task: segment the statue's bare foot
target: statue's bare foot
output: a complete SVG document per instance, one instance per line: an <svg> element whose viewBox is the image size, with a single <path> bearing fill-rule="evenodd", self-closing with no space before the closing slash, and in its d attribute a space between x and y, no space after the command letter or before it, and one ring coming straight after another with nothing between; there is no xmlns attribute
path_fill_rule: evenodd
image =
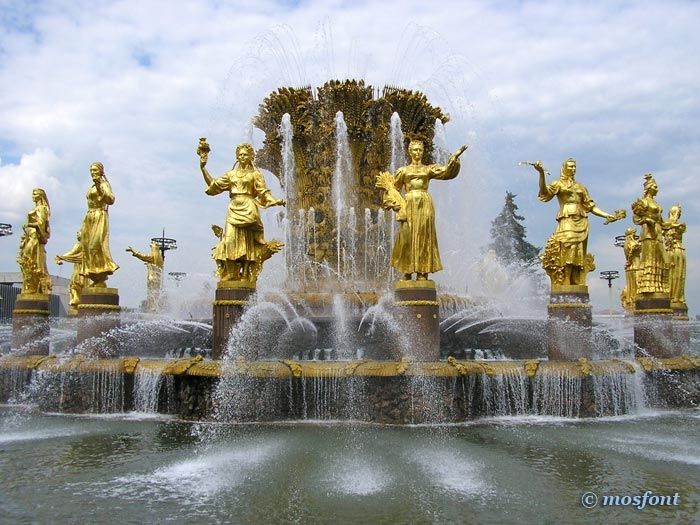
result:
<svg viewBox="0 0 700 525"><path fill-rule="evenodd" d="M428 274L426 273L419 273L417 274L417 278L416 280L420 281L429 279L428 278Z"/></svg>
<svg viewBox="0 0 700 525"><path fill-rule="evenodd" d="M402 280L410 281L412 278L412 274L410 273L405 273Z"/></svg>

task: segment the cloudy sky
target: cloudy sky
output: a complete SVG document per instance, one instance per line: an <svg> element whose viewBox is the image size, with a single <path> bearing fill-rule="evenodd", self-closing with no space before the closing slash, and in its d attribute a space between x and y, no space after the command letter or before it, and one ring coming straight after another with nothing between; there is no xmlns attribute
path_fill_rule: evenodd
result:
<svg viewBox="0 0 700 525"><path fill-rule="evenodd" d="M661 189L658 197L665 210L679 201L688 229L685 239L689 265L687 297L692 314L700 305L700 285L694 280L700 266L700 107L698 95L700 83L700 2L613 2L443 1L361 2L281 1L236 2L204 1L39 2L0 0L0 221L13 223L16 236L0 239L0 271L14 271L17 245L33 187L45 187L52 205L52 237L47 249L51 256L69 250L84 214L90 162L102 160L118 201L110 210L112 253L121 268L110 281L122 294L122 304L135 307L145 294L144 266L123 251L129 245L145 251L149 238L162 231L178 240L179 250L167 255L166 270L206 275L212 272L210 224L223 221L227 197L206 197L194 150L199 136L207 136L212 147L209 170L220 175L232 164L234 146L251 135L250 120L264 96L281 85L320 85L329 78L362 78L376 87L391 84L421 90L452 116L446 135L451 148L470 143L459 179L430 187L438 206L438 227L447 270L435 280L463 290L466 274L488 237L489 222L501 209L506 189L515 193L532 243L542 246L555 226L556 204L538 202L535 171L516 166L519 160L541 159L554 175L563 158L577 158L578 176L604 211L625 208L641 193L644 172L653 172ZM595 307L607 308L607 284L596 277L600 269L623 269L623 253L611 243L632 221L605 226L593 216L589 249L596 257L598 270L588 278ZM50 272L68 277L71 268L51 265ZM256 147L262 143L260 133L252 133ZM265 282L277 278L266 269ZM275 223L270 211L263 220ZM272 176L267 181L279 193Z"/></svg>

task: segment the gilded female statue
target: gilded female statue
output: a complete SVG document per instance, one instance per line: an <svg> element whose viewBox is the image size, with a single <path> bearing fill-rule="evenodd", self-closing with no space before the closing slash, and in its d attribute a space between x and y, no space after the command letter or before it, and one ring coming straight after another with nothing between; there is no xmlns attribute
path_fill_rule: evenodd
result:
<svg viewBox="0 0 700 525"><path fill-rule="evenodd" d="M637 292L637 273L640 267L640 255L641 247L636 234L636 228L631 227L626 229L623 249L625 257L625 270L626 284L621 293L621 300L625 309L629 311L634 311L635 307L635 300Z"/></svg>
<svg viewBox="0 0 700 525"><path fill-rule="evenodd" d="M80 301L80 295L83 289L86 285L86 278L83 274L82 264L83 260L82 251L81 234L78 230L76 237L76 242L72 248L64 254L55 256L55 261L57 265L61 265L65 262L73 263L73 269L69 284L69 304L76 312Z"/></svg>
<svg viewBox="0 0 700 525"><path fill-rule="evenodd" d="M424 144L420 141L414 140L409 143L408 151L411 162L406 166L399 168L393 178L386 171L377 177L377 186L385 190L383 201L384 208L396 210L399 227L392 253L391 262L392 266L403 275L403 280L411 280L416 273L416 280L427 280L429 274L442 270L435 225L435 212L432 200L428 192L430 179L447 180L453 179L458 175L460 168L459 156L466 150L467 146L460 147L449 159L446 165L423 165ZM403 189L405 193L401 195Z"/></svg>
<svg viewBox="0 0 700 525"><path fill-rule="evenodd" d="M90 165L90 174L93 182L86 195L88 209L80 231L80 238L83 261L82 266L82 274L89 279L93 287L106 287L106 282L109 276L119 268L112 259L109 247L109 226L108 207L116 201L110 185L104 173L104 168L101 162L96 162Z"/></svg>
<svg viewBox="0 0 700 525"><path fill-rule="evenodd" d="M670 269L669 284L671 301L672 305L684 305L685 301L684 293L686 273L686 258L685 249L682 243L683 235L686 230L686 224L680 221L681 214L682 210L680 205L675 205L670 207L668 218L664 226L664 232L665 244L668 255Z"/></svg>
<svg viewBox="0 0 700 525"><path fill-rule="evenodd" d="M23 234L20 240L20 247L17 260L23 277L22 294L49 294L51 290L51 279L48 272L46 260L46 244L50 236L50 228L49 224L50 210L48 199L44 190L36 187L32 192L34 207L27 213L27 221L23 227Z"/></svg>
<svg viewBox="0 0 700 525"><path fill-rule="evenodd" d="M261 264L265 256L265 250L268 243L264 240L264 228L260 217L259 208L285 205L285 200L274 198L265 183L263 176L253 163L254 151L249 143L240 144L236 149L236 162L231 170L215 180L209 173L206 166L210 149L204 138L200 140L197 152L200 157L200 168L207 187L205 191L207 195L216 195L228 190L230 199L225 223L212 257L217 261L217 272L221 280L238 280L254 282L253 268Z"/></svg>
<svg viewBox="0 0 700 525"><path fill-rule="evenodd" d="M595 269L593 256L586 251L589 232L588 214L590 213L605 219L605 225L625 217L625 210L617 210L613 216L597 207L586 187L575 180L576 161L570 157L562 163L559 179L548 185L545 181L545 170L540 160L532 164L539 174L539 189L538 198L545 203L557 196L559 211L556 218L557 226L554 232L547 242L544 253L541 257L544 269L550 277L552 285L574 285L585 286L587 273Z"/></svg>
<svg viewBox="0 0 700 525"><path fill-rule="evenodd" d="M162 285L162 272L164 264L164 260L163 255L157 243L153 240L150 245L150 253L143 253L135 250L130 246L125 250L131 253L135 257L145 263L147 270L147 290L146 311L151 312L156 312L160 301L160 296Z"/></svg>
<svg viewBox="0 0 700 525"><path fill-rule="evenodd" d="M656 202L655 197L658 192L658 185L651 174L645 174L645 178L643 195L632 204L633 218L633 223L641 226L640 242L641 246L640 259L640 268L637 274L637 293L668 293L668 273L669 263L663 240L663 232L664 222L662 216L662 207Z"/></svg>

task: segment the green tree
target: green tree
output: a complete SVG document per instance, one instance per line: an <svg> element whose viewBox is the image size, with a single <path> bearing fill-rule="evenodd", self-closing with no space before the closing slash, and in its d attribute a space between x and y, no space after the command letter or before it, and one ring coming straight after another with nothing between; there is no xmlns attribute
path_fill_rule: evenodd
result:
<svg viewBox="0 0 700 525"><path fill-rule="evenodd" d="M498 258L502 263L509 264L516 262L520 263L531 264L535 261L541 249L533 245L526 240L526 230L521 222L525 218L517 213L518 207L514 200L516 195L507 191L504 206L499 215L492 221L490 232L492 241L487 248L493 250Z"/></svg>

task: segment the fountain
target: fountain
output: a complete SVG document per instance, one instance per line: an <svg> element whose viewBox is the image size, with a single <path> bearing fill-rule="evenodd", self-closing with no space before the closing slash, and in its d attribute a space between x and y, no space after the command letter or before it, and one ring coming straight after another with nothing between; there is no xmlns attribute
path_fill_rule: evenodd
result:
<svg viewBox="0 0 700 525"><path fill-rule="evenodd" d="M685 267L679 206L662 222L667 241L634 250L635 232L629 232L625 318L596 319L589 304L584 276L574 285L554 282L559 272L550 242L545 264L553 277L549 298L538 296L527 272L488 253L468 271L476 282L471 297L437 286L429 277L441 267L437 240L414 227L431 228L434 211L423 179L457 176L460 150L450 157L445 138L446 116L420 94L391 86L378 93L359 81L332 81L319 88L281 88L264 99L255 124L265 132L265 145L254 155L250 145L239 145L236 166L223 177L213 179L205 168L211 149L203 137L196 148L208 195L231 190L225 224L214 226L216 279L208 272L169 272L174 281L162 283L165 236L154 238L150 253L130 252L148 265L147 302L140 312L120 308L117 290L105 287L110 265L105 206L90 207L74 247L56 259L74 264L70 287L73 314L59 320L20 304L15 312L22 323L0 329L0 511L7 522L123 522L392 522L517 522L599 521L587 498L646 498L646 509L599 509L619 516L626 512L655 521L693 521L698 509L697 437L700 370L698 323L689 321L682 289ZM31 291L47 299L41 272L45 243L24 243L20 255ZM282 205L283 242L266 240L257 207ZM263 264L273 256L285 261L284 285L264 288ZM89 201L111 193L99 165L95 163ZM278 174L284 198L271 197L257 165ZM37 191L32 215L48 216L48 201ZM645 204L632 205L636 217L655 207L647 194ZM653 281L660 288L645 296L635 293ZM255 177L255 191L234 185ZM25 232L27 239L39 240L38 231Z"/></svg>
<svg viewBox="0 0 700 525"><path fill-rule="evenodd" d="M191 420L270 421L305 419L348 419L401 424L457 422L484 416L546 415L569 418L625 414L650 404L685 407L700 403L699 357L690 355L690 338L680 276L674 280L673 302L643 287L663 284L667 270L644 270L650 277L636 281L638 294L634 311L617 330L593 321L584 277L593 267L593 257L586 252L587 226L561 211L569 204L561 199L557 230L548 243L542 260L552 282L548 317L510 317L493 297L466 297L441 289L428 277L442 268L426 180L455 178L466 146L447 154L445 132L448 116L417 92L391 86L377 92L362 81L329 81L321 87L281 88L264 98L254 123L266 136L257 153L248 143L237 146L235 167L221 178L209 176L206 166L212 148L201 137L197 149L207 194L231 193L225 225L213 227L218 244L214 250L218 280L202 301L213 309L213 319L172 320L162 313L160 294L164 248L154 237L150 254L127 250L149 265L149 297L144 314L120 313L117 291L106 287L107 277L116 269L105 243L107 224L98 211L115 201L100 163L90 166L94 184L88 193L89 210L75 247L58 259L75 264L71 298L79 316L13 347L0 358L0 399L38 399L43 410L71 412L165 411ZM284 242L265 239L258 207L283 206ZM277 290L256 288L265 262L272 257L284 257L286 282ZM663 231L675 232L667 243L680 269L682 252L679 207ZM567 181L546 185L541 162L532 162L540 177L540 199L546 201L568 188ZM495 279L502 288L514 272L484 259L484 285ZM259 167L275 173L285 194L283 200L271 196ZM652 194L632 206L636 222L651 206ZM625 217L624 210L608 214L596 208L587 210L611 222ZM561 179L573 178L575 163L572 158L563 163ZM70 341L76 332L75 344L59 353L58 337ZM685 345L675 345L684 319ZM102 259L95 260L95 242L105 250ZM38 340L46 351L27 351ZM32 316L30 326L46 321Z"/></svg>

